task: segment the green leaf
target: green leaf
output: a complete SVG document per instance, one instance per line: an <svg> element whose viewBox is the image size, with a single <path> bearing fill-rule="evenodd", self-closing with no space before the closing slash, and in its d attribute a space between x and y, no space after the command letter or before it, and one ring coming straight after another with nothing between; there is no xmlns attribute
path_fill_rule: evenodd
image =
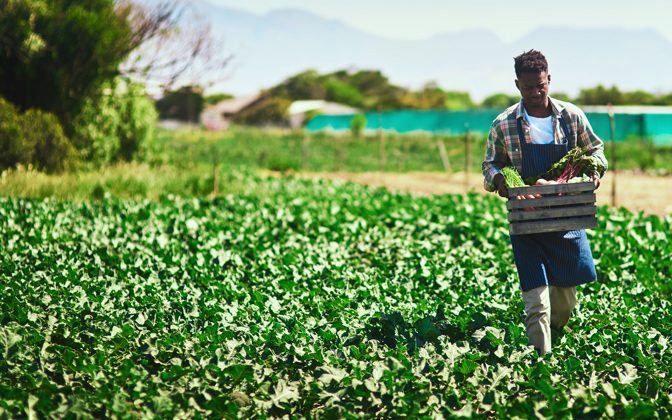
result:
<svg viewBox="0 0 672 420"><path fill-rule="evenodd" d="M607 396L611 399L615 399L617 398L612 384L608 382L604 382L601 384L603 390Z"/></svg>

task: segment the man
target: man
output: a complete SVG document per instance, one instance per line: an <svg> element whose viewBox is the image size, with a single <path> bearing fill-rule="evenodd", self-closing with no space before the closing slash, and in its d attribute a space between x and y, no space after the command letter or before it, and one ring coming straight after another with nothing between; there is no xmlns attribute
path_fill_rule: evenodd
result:
<svg viewBox="0 0 672 420"><path fill-rule="evenodd" d="M607 167L602 141L593 131L584 113L574 105L554 99L548 96L551 79L547 61L541 51L531 50L514 58L516 78L515 83L522 97L519 103L508 108L495 119L491 127L486 148L485 158L482 165L485 190L496 191L503 197L508 197L507 185L500 171L504 166L514 166L524 178L539 175L548 169L574 147L588 146L588 153L596 157ZM596 280L596 273L591 251L584 230L571 231L511 236L512 248L521 286L526 315L525 322L529 342L543 355L551 350L551 327L560 330L565 326L576 304L576 286ZM597 189L602 174L594 173L592 179Z"/></svg>

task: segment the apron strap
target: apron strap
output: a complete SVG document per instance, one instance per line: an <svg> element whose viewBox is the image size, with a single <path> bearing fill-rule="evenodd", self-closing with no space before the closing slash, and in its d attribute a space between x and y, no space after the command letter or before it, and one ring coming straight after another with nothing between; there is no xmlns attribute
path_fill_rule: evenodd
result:
<svg viewBox="0 0 672 420"><path fill-rule="evenodd" d="M564 134L567 140L567 143L569 143L570 133L567 125L562 115L560 115L559 121Z"/></svg>
<svg viewBox="0 0 672 420"><path fill-rule="evenodd" d="M521 148L524 146L522 145L526 143L522 127L522 121L521 123L522 118L517 118L517 129L518 133L519 141L521 144Z"/></svg>

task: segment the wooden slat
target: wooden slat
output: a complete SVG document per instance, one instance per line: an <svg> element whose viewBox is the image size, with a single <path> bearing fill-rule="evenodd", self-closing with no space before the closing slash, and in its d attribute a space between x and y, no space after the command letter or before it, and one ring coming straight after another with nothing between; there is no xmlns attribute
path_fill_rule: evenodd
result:
<svg viewBox="0 0 672 420"><path fill-rule="evenodd" d="M514 198L519 195L540 194L571 193L589 191L593 191L595 187L592 182L579 182L581 183L559 184L519 187L513 187L508 189L510 198Z"/></svg>
<svg viewBox="0 0 672 420"><path fill-rule="evenodd" d="M577 206L565 207L546 209L542 209L530 211L513 211L508 214L508 221L514 221L537 220L561 217L596 215L596 206L592 205L579 205Z"/></svg>
<svg viewBox="0 0 672 420"><path fill-rule="evenodd" d="M575 204L595 203L596 197L594 193L581 193L577 195L555 196L521 200L511 199L507 202L507 209L511 210L516 209L521 209L529 207L557 206Z"/></svg>
<svg viewBox="0 0 672 420"><path fill-rule="evenodd" d="M524 222L515 222L510 224L510 234L513 235L551 232L558 231L564 231L582 229L589 229L597 227L597 221L595 216L585 216L583 217L576 217L553 220L532 221Z"/></svg>

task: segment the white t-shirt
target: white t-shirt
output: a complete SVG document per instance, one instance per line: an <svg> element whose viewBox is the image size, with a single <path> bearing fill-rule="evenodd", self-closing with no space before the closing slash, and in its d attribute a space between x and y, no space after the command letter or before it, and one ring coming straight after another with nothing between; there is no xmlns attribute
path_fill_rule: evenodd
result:
<svg viewBox="0 0 672 420"><path fill-rule="evenodd" d="M531 116L524 109L524 115L530 126L530 133L531 142L535 144L549 144L554 143L554 131L552 119L550 115L544 118L539 118Z"/></svg>

